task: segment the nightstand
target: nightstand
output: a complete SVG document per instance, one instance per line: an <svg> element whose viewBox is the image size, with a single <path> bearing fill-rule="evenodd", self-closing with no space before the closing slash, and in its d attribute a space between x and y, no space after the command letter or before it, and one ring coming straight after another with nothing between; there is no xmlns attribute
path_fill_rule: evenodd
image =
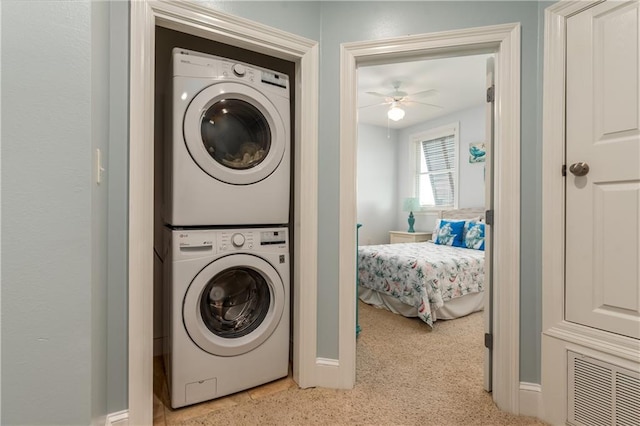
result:
<svg viewBox="0 0 640 426"><path fill-rule="evenodd" d="M411 233L404 231L389 231L391 244L399 243L403 243L422 242L430 240L432 237L432 232L415 232Z"/></svg>

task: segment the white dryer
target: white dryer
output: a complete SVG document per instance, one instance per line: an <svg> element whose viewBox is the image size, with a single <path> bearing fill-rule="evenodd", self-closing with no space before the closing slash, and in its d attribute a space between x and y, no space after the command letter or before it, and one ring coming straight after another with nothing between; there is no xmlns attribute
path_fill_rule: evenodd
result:
<svg viewBox="0 0 640 426"><path fill-rule="evenodd" d="M290 308L288 234L286 228L254 228L249 229L227 229L167 230L169 245L168 257L165 261L165 321L166 329L165 365L171 398L171 406L175 408L216 398L244 390L288 375Z"/></svg>
<svg viewBox="0 0 640 426"><path fill-rule="evenodd" d="M163 222L173 226L280 225L289 223L290 175L290 91L288 75L222 58L174 47L172 58L172 101L165 155L165 191L162 210Z"/></svg>

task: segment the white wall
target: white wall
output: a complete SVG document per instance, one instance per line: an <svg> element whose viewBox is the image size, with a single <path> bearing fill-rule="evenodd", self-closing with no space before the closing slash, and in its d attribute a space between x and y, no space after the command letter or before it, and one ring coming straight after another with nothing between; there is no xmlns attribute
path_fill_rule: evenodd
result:
<svg viewBox="0 0 640 426"><path fill-rule="evenodd" d="M453 123L459 123L459 140L458 159L459 175L458 188L459 194L458 207L484 207L484 163L469 163L469 143L482 142L485 137L485 108L483 104L475 107L463 110L400 130L399 135L397 160L398 164L398 198L396 202L398 207L397 213L398 217L397 226L401 229L407 226L406 213L401 211L402 199L411 196L412 180L410 153L413 148L410 136ZM415 231L429 231L433 230L437 216L431 213L417 213L416 218Z"/></svg>
<svg viewBox="0 0 640 426"><path fill-rule="evenodd" d="M357 167L357 199L358 223L362 224L359 233L359 245L389 244L389 230L395 230L397 207L397 198L396 194L397 182L397 156L398 131L370 125L360 124L358 128Z"/></svg>

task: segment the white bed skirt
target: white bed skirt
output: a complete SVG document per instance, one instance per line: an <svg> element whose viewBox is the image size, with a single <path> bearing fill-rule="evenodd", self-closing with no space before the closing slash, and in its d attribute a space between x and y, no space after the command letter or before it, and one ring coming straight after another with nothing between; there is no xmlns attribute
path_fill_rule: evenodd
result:
<svg viewBox="0 0 640 426"><path fill-rule="evenodd" d="M455 319L484 309L484 292L465 295L448 301L434 313L434 320ZM384 308L394 313L402 315L406 317L417 317L417 308L407 305L388 295L362 286L358 286L358 291L360 300L371 305Z"/></svg>

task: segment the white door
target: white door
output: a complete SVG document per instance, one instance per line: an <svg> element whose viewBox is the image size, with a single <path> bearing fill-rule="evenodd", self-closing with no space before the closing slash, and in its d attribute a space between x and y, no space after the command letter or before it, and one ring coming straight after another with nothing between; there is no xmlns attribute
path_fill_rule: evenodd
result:
<svg viewBox="0 0 640 426"><path fill-rule="evenodd" d="M493 212L493 169L494 111L493 93L494 89L494 58L492 57L487 60L486 82L487 84L487 92L485 140L485 209ZM493 336L493 319L492 300L493 296L492 287L492 242L493 234L491 225L485 226L485 281L484 292L485 290L484 309L485 335ZM492 390L492 344L487 341L485 345L484 368L484 388L487 392Z"/></svg>
<svg viewBox="0 0 640 426"><path fill-rule="evenodd" d="M285 306L284 284L278 272L265 260L257 256L246 254L232 254L214 261L200 271L188 287L183 304L183 322L190 337L201 349L214 355L225 356L234 356L246 353L256 348L269 338L280 322Z"/></svg>
<svg viewBox="0 0 640 426"><path fill-rule="evenodd" d="M566 320L606 331L640 339L640 161L639 25L639 2L604 2L567 19L566 175Z"/></svg>

